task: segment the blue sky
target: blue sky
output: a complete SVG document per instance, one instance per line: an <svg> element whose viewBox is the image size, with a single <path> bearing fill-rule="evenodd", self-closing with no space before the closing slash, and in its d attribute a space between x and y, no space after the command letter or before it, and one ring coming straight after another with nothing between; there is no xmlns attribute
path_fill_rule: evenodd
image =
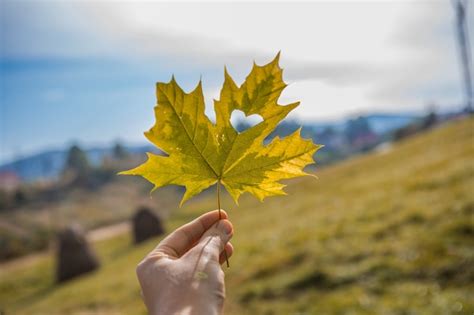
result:
<svg viewBox="0 0 474 315"><path fill-rule="evenodd" d="M217 98L225 64L238 82L242 81L254 61L265 64L281 49L281 63L285 70L285 78L290 84L281 99L282 104L300 99L303 103L293 117L304 120L331 120L366 112L422 111L432 102L440 109L454 109L460 106L462 97L459 69L453 23L454 16L450 1L347 2L283 3L175 3L92 1L1 1L0 6L0 81L0 162L48 148L57 148L76 141L85 145L106 144L119 139L127 143L144 143L142 133L153 125L154 87L155 81L168 81L172 73L186 90L191 90L202 77L208 113L212 117L211 100ZM471 7L469 21L473 20Z"/></svg>

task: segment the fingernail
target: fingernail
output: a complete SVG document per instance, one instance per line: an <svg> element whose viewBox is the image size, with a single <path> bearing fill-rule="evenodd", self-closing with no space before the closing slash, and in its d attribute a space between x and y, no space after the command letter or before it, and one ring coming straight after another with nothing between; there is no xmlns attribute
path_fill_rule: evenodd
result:
<svg viewBox="0 0 474 315"><path fill-rule="evenodd" d="M232 230L232 228L231 224L227 221L220 221L218 224L218 228L222 231L227 235L231 234Z"/></svg>

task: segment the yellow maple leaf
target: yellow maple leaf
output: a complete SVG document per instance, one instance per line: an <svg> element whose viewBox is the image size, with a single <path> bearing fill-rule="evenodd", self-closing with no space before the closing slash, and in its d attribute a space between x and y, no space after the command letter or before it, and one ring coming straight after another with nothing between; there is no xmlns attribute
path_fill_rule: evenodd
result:
<svg viewBox="0 0 474 315"><path fill-rule="evenodd" d="M240 195L245 192L249 192L261 200L268 196L285 194L280 180L307 175L303 170L306 165L314 163L313 155L321 146L302 138L299 130L282 139L276 137L268 145L264 145L264 140L287 115L291 111L298 106L299 101L282 107L277 101L286 85L282 78L282 69L278 66L279 53L272 62L263 66L255 65L244 82L239 88L225 70L225 79L219 100L215 100L216 124L212 123L206 115L201 83L190 93L186 93L179 87L174 78L168 83L156 83L157 104L155 110L156 124L144 135L168 156L161 156L148 153L148 159L144 164L119 174L142 176L154 184L154 189L170 184L185 186L186 191L182 199L181 204L210 186L218 183L223 185L237 203ZM262 122L240 133L235 130L230 121L233 110L241 110L246 116L257 114L263 118Z"/></svg>

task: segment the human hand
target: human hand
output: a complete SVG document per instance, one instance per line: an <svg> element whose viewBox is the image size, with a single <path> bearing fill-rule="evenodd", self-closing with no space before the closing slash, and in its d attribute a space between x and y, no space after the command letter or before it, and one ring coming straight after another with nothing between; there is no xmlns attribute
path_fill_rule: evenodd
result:
<svg viewBox="0 0 474 315"><path fill-rule="evenodd" d="M137 274L142 290L143 298L148 310L151 315L168 315L221 314L225 297L224 273L220 266L225 260L224 249L228 258L233 254L233 248L229 241L233 234L233 228L225 211L221 210L221 220L219 220L219 210L214 210L203 215L189 223L178 228L168 236L137 265Z"/></svg>

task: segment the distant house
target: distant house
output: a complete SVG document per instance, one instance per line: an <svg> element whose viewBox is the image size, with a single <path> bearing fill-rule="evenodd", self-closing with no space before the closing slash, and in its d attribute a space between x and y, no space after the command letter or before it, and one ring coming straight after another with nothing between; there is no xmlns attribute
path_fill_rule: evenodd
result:
<svg viewBox="0 0 474 315"><path fill-rule="evenodd" d="M18 188L19 187L21 182L20 178L15 172L11 171L0 171L0 189L3 190L8 191L12 191Z"/></svg>
<svg viewBox="0 0 474 315"><path fill-rule="evenodd" d="M379 138L375 133L371 132L366 132L368 133L359 134L355 137L352 140L352 146L356 149L360 150L361 149L367 149L372 147L378 142Z"/></svg>
<svg viewBox="0 0 474 315"><path fill-rule="evenodd" d="M347 138L353 149L357 151L362 150L366 150L371 148L376 144L379 139L378 135L373 131L366 117L361 116L357 118L349 120L346 125L345 132Z"/></svg>

